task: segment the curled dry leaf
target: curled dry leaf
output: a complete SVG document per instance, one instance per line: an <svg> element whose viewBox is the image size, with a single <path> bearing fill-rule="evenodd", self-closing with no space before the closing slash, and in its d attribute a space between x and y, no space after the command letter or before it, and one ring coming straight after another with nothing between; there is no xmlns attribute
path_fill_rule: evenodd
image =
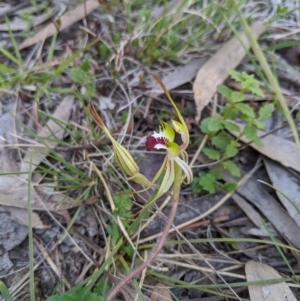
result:
<svg viewBox="0 0 300 301"><path fill-rule="evenodd" d="M228 42L215 54L204 64L198 72L193 85L194 96L197 109L196 121L199 122L203 108L207 105L216 92L217 85L221 84L228 76L227 70L236 68L244 57L247 49L249 50L250 44L245 34L241 33L238 37L234 37ZM257 38L266 30L266 26L262 24L254 24L251 28L256 38Z"/></svg>

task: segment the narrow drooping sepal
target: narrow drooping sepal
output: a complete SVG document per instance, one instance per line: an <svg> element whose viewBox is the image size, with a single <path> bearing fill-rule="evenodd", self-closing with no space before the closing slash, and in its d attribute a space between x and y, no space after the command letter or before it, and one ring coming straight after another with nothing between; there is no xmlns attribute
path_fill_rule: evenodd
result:
<svg viewBox="0 0 300 301"><path fill-rule="evenodd" d="M164 177L157 193L155 197L156 199L163 195L164 194L170 189L173 184L175 176L175 174L174 161L169 159L168 158L166 165L166 171Z"/></svg>
<svg viewBox="0 0 300 301"><path fill-rule="evenodd" d="M184 161L178 157L177 157L173 159L175 160L175 162L180 166L184 174L185 178L184 177L184 182L185 184L189 184L192 183L193 179L193 174L191 169L189 165Z"/></svg>

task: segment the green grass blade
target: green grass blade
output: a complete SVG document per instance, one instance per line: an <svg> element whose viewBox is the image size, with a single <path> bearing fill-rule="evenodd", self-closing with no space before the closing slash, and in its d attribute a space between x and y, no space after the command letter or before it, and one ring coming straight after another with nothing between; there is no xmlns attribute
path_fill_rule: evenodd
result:
<svg viewBox="0 0 300 301"><path fill-rule="evenodd" d="M29 248L29 270L30 290L30 299L31 301L35 301L35 290L34 271L34 256L33 239L32 218L32 214L31 195L31 191L32 187L31 184L32 172L32 168L33 152L31 152L30 163L30 167L28 179L28 228Z"/></svg>
<svg viewBox="0 0 300 301"><path fill-rule="evenodd" d="M6 286L1 280L0 282L0 291L5 301L13 301L13 300L12 296L11 296L9 291Z"/></svg>
<svg viewBox="0 0 300 301"><path fill-rule="evenodd" d="M9 20L7 16L5 18L6 25L7 25L10 38L11 41L14 49L15 54L17 59L16 60L18 65L21 70L23 70L23 62L19 49L18 45L16 41L13 33L10 27Z"/></svg>

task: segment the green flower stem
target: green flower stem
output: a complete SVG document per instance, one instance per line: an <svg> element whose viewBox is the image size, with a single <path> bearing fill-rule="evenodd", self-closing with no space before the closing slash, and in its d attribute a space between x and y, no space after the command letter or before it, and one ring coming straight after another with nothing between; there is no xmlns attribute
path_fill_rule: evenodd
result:
<svg viewBox="0 0 300 301"><path fill-rule="evenodd" d="M257 58L258 61L263 70L275 93L276 97L279 102L285 116L289 124L293 134L298 150L300 155L300 142L296 127L290 114L288 107L284 98L281 92L280 86L279 86L278 82L272 73L272 72L260 47L253 34L244 16L239 7L237 7L237 13L244 31L246 34L251 44L252 49Z"/></svg>
<svg viewBox="0 0 300 301"><path fill-rule="evenodd" d="M106 299L108 301L112 301L117 293L130 281L144 270L147 266L153 262L159 253L163 246L166 240L169 231L172 225L174 219L176 215L178 203L181 184L182 178L182 170L179 165L175 162L175 177L173 185L173 197L172 195L173 202L173 206L160 239L156 246L149 256L146 261L135 270L118 283L115 287L109 294Z"/></svg>

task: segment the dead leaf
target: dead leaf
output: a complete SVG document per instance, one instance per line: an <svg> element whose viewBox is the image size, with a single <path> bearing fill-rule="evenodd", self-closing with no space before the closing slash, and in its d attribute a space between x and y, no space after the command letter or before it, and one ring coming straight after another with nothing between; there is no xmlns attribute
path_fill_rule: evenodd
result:
<svg viewBox="0 0 300 301"><path fill-rule="evenodd" d="M57 21L57 25L59 22L59 31L62 31L69 27L78 21L84 18L94 10L100 6L100 0L91 0L85 2L73 10L69 11L58 20ZM43 29L35 34L34 36L27 39L19 46L19 50L26 48L46 39L47 38L53 35L57 32L57 27L55 24L51 23Z"/></svg>
<svg viewBox="0 0 300 301"><path fill-rule="evenodd" d="M274 284L254 285L249 285L248 288L250 296L251 301L296 301L296 299L286 282L282 282ZM272 279L281 279L281 277L277 271L273 268L263 263L253 262L255 261L248 261L245 266L245 270L247 281L262 281Z"/></svg>
<svg viewBox="0 0 300 301"><path fill-rule="evenodd" d="M156 301L172 301L172 298L169 291L165 285L161 283L158 283L154 288L150 296L151 300Z"/></svg>
<svg viewBox="0 0 300 301"><path fill-rule="evenodd" d="M299 234L300 229L296 223L292 220L284 208L266 191L265 187L261 183L257 182L257 177L254 176L246 181L242 186L238 187L237 192L254 205L273 225L280 235L286 239L292 244L298 248L299 248L300 244ZM228 173L224 173L223 179L230 182L234 181L237 182L237 179L233 177Z"/></svg>
<svg viewBox="0 0 300 301"><path fill-rule="evenodd" d="M72 208L72 207L76 206L74 199L60 193L48 195L41 192L39 190L38 194L35 189L32 187L30 193L31 197L32 209L35 210L57 212ZM19 208L28 208L28 184L16 188L0 189L0 205Z"/></svg>
<svg viewBox="0 0 300 301"><path fill-rule="evenodd" d="M58 141L63 140L64 129L60 123L58 122L67 123L69 119L73 105L74 100L74 96L67 96L62 101L56 110L52 117L42 129L39 134L39 138L43 138L47 146L34 151L32 160L32 164L30 164L30 160L32 149L28 150L23 159L21 170L24 173L18 176L8 176L4 175L0 177L0 205L7 207L6 209L15 220L24 225L28 226L28 213L27 209L28 205L28 187L27 182L30 169L33 170L37 167L48 154L50 150L56 146ZM44 210L54 212L60 211L63 212L74 205L74 199L68 197L63 194L53 194L55 193L47 194L41 191L37 192L32 186L30 192L32 208L34 210ZM42 222L37 214L32 211L32 227L40 229L47 228ZM6 164L4 167L8 168L12 166ZM11 172L13 170L4 170L7 172ZM6 155L7 151L3 153Z"/></svg>
<svg viewBox="0 0 300 301"><path fill-rule="evenodd" d="M259 137L262 137L261 139L264 145L262 146L258 146L253 143L249 145L262 154L274 160L279 162L283 165L291 168L299 172L300 172L300 162L299 153L296 144L293 142L279 137L271 134L266 135L268 136L263 137L267 133L266 132L258 130L257 133ZM243 135L240 140L246 143L249 143L249 140ZM230 133L237 137L241 134L236 132L232 132ZM245 126L237 123L236 124L240 127L241 131Z"/></svg>
<svg viewBox="0 0 300 301"><path fill-rule="evenodd" d="M28 221L28 211L27 209L12 207L7 207L5 211L9 213L12 218L22 225L29 226ZM34 212L32 212L31 215L31 226L36 229L46 229L52 227L49 225L44 225L40 218L38 214Z"/></svg>
<svg viewBox="0 0 300 301"><path fill-rule="evenodd" d="M236 203L243 211L248 217L254 225L260 228L261 227L263 227L263 224L260 217L259 213L243 198L239 195L237 194L233 194L232 197L233 199Z"/></svg>
<svg viewBox="0 0 300 301"><path fill-rule="evenodd" d="M193 85L194 96L197 109L197 114L196 121L199 122L203 108L207 105L215 93L218 85L224 82L228 75L227 69L235 69L239 64L245 55L245 50L249 49L250 45L249 41L244 33L240 33L238 37L234 37L229 41L215 54L206 62L198 72ZM262 24L254 24L251 28L254 35L257 39L265 30L266 26Z"/></svg>
<svg viewBox="0 0 300 301"><path fill-rule="evenodd" d="M279 191L276 191L278 197L289 213L291 217L298 225L300 228L300 216L299 212L300 205L300 201L299 197L300 193L299 177L293 175L290 171L279 164L271 160L264 158L264 162L268 173L273 185Z"/></svg>
<svg viewBox="0 0 300 301"><path fill-rule="evenodd" d="M184 65L177 68L172 72L162 77L162 80L166 87L168 91L169 91L190 81L194 78L197 73L197 71L205 62L206 58L199 59L195 59L191 60L188 64ZM144 117L145 119L148 115L149 108L152 101L152 98L164 93L160 85L156 81L148 93L150 97L147 102L146 109L144 113Z"/></svg>
<svg viewBox="0 0 300 301"><path fill-rule="evenodd" d="M7 97L10 98L9 103L5 107L5 111L2 115L0 112L0 153L3 149L4 143L6 146L13 147L18 141L17 137L19 137L22 135L23 129L21 125L22 117L19 113L18 106L17 98L13 95L7 96L1 94L0 97L3 98Z"/></svg>
<svg viewBox="0 0 300 301"><path fill-rule="evenodd" d="M31 170L33 171L42 161L48 154L50 150L57 146L57 143L63 139L64 132L65 130L60 123L67 123L69 119L72 109L74 101L74 95L67 95L62 101L56 110L52 117L38 134L39 138L43 140L47 147L37 149L33 151L32 163L30 163L31 158L32 154L32 149L29 149L25 155L22 161L21 170L19 170L25 174L20 175L20 179L25 180L27 179L29 171Z"/></svg>
<svg viewBox="0 0 300 301"><path fill-rule="evenodd" d="M9 31L10 28L13 31L17 31L26 30L26 29L28 26L28 21L25 20L19 17L15 17L9 24L9 28L7 25L8 24L0 24L0 31ZM33 18L33 27L38 25L44 22L50 18L54 13L54 11L52 9L51 11L47 11L46 13L40 15Z"/></svg>
<svg viewBox="0 0 300 301"><path fill-rule="evenodd" d="M203 58L199 59L194 59L185 65L177 68L172 72L162 77L162 80L168 90L171 90L186 83L190 81L194 78L197 73L197 71L205 62L206 58ZM152 96L157 96L164 93L164 92L161 87L156 81L148 93Z"/></svg>
<svg viewBox="0 0 300 301"><path fill-rule="evenodd" d="M237 189L237 192L242 195L246 199L258 208L261 213L269 220L280 234L292 244L296 247L300 249L300 236L299 238L300 229L296 223L290 217L284 208L263 188L262 184L258 183L255 178L250 178L249 180ZM230 175L225 173L224 178L227 181L235 181L237 180Z"/></svg>

